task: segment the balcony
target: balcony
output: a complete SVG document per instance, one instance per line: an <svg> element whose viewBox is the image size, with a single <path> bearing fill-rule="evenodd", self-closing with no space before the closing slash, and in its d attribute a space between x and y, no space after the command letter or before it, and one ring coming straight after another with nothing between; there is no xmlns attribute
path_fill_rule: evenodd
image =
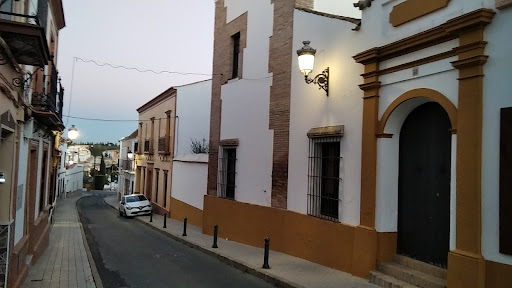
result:
<svg viewBox="0 0 512 288"><path fill-rule="evenodd" d="M61 132L64 128L62 121L62 111L63 105L64 89L58 80L58 72L52 62L51 68L52 67L49 84L49 93L41 92L43 93L32 92L32 103L34 116L39 121L44 123L52 129L61 130Z"/></svg>
<svg viewBox="0 0 512 288"><path fill-rule="evenodd" d="M48 63L50 56L46 35L45 28L47 20L48 8L48 1L39 1L38 8L39 12L37 16L33 16L1 11L0 12L0 36L6 43L14 58L18 64L29 65L43 67Z"/></svg>
<svg viewBox="0 0 512 288"><path fill-rule="evenodd" d="M120 160L120 168L126 171L133 171L133 161L131 160Z"/></svg>

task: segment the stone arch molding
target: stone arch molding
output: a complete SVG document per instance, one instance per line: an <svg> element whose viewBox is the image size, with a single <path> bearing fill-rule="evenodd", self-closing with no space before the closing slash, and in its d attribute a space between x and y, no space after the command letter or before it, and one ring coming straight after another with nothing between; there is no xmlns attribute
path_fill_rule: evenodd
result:
<svg viewBox="0 0 512 288"><path fill-rule="evenodd" d="M452 133L456 134L457 124L457 109L453 103L446 97L438 91L426 88L417 88L409 91L396 98L386 109L378 124L377 131L377 135L386 135L398 133L400 131L401 125L407 115L415 108L427 102L436 102L441 105L448 114L451 124ZM398 111L401 110L400 113L393 113Z"/></svg>

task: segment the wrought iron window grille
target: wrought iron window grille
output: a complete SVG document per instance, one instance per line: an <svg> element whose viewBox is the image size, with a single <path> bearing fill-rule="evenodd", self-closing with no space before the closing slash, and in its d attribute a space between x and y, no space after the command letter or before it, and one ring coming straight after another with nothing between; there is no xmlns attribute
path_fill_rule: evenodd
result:
<svg viewBox="0 0 512 288"><path fill-rule="evenodd" d="M310 138L308 164L308 183L307 206L307 213L312 216L336 222L339 221L340 190L341 186L340 168L342 158L340 154L340 150L341 136L331 136L329 137L320 137Z"/></svg>
<svg viewBox="0 0 512 288"><path fill-rule="evenodd" d="M218 196L222 198L232 199L233 200L235 199L236 181L236 165L237 161L236 154L236 147L221 147L220 151L219 166L219 173L218 192Z"/></svg>

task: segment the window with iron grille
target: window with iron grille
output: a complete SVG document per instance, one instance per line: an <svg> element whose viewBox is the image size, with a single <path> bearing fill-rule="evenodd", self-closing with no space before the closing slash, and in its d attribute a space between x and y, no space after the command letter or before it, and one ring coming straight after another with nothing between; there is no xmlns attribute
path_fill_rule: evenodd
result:
<svg viewBox="0 0 512 288"><path fill-rule="evenodd" d="M144 152L150 152L150 140L148 139L147 138L144 142Z"/></svg>
<svg viewBox="0 0 512 288"><path fill-rule="evenodd" d="M231 78L233 79L238 77L239 62L240 46L240 31L232 36L233 49L232 76Z"/></svg>
<svg viewBox="0 0 512 288"><path fill-rule="evenodd" d="M341 136L333 136L331 137L319 137L310 139L309 150L308 191L308 214L312 216L323 218L333 221L338 221L339 213L339 194L341 178L340 177L340 165L341 161L340 150L340 146Z"/></svg>
<svg viewBox="0 0 512 288"><path fill-rule="evenodd" d="M160 137L158 143L158 152L167 152L166 149L166 141L165 137Z"/></svg>
<svg viewBox="0 0 512 288"><path fill-rule="evenodd" d="M235 192L236 184L235 186L236 172L236 147L221 147L220 151L219 168L219 197L231 199L235 200Z"/></svg>

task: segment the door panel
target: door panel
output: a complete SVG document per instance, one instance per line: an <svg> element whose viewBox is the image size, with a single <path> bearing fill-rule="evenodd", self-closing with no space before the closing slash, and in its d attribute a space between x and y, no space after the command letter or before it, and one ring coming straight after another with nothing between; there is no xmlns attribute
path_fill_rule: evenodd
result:
<svg viewBox="0 0 512 288"><path fill-rule="evenodd" d="M400 135L398 213L398 253L429 263L444 267L446 267L449 244L450 203L451 141L450 122L447 114L441 106L433 101L422 105L411 112L404 122Z"/></svg>

